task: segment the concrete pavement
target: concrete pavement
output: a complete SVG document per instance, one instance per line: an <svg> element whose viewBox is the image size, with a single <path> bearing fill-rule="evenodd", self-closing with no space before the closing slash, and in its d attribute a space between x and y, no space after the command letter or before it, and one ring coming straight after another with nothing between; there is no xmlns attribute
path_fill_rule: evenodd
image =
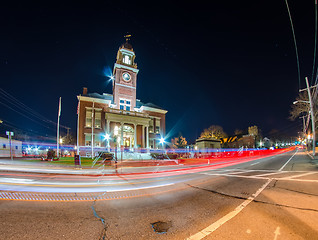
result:
<svg viewBox="0 0 318 240"><path fill-rule="evenodd" d="M166 187L162 187L160 192L156 192L152 189L145 189L145 194L139 196L125 197L124 195L106 200L97 200L74 202L46 201L0 201L0 219L2 226L0 233L0 239L14 239L18 238L29 239L173 239L286 239L318 239L317 223L318 219L318 170L306 153L302 152L291 152L274 157L266 158L227 167L200 172L188 173L188 181L176 182L170 190ZM170 223L166 233L156 233L152 224L157 222ZM137 186L138 182L129 182ZM163 178L159 181L170 179Z"/></svg>

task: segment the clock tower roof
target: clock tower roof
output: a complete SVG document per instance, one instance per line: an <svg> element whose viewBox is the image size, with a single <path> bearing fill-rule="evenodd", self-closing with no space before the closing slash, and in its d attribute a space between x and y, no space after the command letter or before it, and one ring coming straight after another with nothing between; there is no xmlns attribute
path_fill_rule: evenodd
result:
<svg viewBox="0 0 318 240"><path fill-rule="evenodd" d="M133 51L133 48L131 44L129 43L131 35L129 34L127 34L123 37L125 37L126 42L122 44L120 48L122 49L123 48Z"/></svg>
<svg viewBox="0 0 318 240"><path fill-rule="evenodd" d="M120 49L125 48L125 49L133 51L133 48L131 44L127 41L121 45L120 48Z"/></svg>

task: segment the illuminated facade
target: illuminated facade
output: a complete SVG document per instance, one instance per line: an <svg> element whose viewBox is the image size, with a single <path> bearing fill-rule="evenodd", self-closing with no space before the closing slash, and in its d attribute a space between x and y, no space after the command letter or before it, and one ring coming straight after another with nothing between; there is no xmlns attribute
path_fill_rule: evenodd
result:
<svg viewBox="0 0 318 240"><path fill-rule="evenodd" d="M130 43L127 41L119 48L113 71L112 83L113 85L113 94L108 94L88 93L87 88L83 88L83 94L78 96L79 103L78 108L78 146L96 148L96 152L100 148L120 146L127 148L158 148L160 138L165 136L165 116L167 111L151 103L144 103L136 99L137 79L137 75L139 71L135 62L135 53Z"/></svg>

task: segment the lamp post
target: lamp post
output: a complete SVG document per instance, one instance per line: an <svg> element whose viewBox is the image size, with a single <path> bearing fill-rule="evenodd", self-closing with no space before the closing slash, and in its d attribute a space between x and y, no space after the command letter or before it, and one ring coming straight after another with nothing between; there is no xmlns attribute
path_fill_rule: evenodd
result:
<svg viewBox="0 0 318 240"><path fill-rule="evenodd" d="M107 133L105 135L105 139L107 142L107 151L110 152L109 147L110 147L109 144L110 135Z"/></svg>
<svg viewBox="0 0 318 240"><path fill-rule="evenodd" d="M10 131L6 131L6 135L8 136L8 139L10 147L10 156L11 160L13 160L12 147L12 136L14 136L14 133Z"/></svg>
<svg viewBox="0 0 318 240"><path fill-rule="evenodd" d="M161 137L160 140L160 144L162 144L162 148L164 149L164 143L165 141L163 137Z"/></svg>

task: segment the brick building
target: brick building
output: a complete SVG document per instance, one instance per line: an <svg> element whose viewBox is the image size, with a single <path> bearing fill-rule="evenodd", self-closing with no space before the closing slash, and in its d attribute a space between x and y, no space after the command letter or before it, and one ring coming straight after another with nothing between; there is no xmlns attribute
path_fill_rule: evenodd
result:
<svg viewBox="0 0 318 240"><path fill-rule="evenodd" d="M77 97L79 102L78 107L78 144L81 149L91 148L93 152L110 147L123 146L126 148L158 148L160 138L165 136L165 118L167 111L151 103L144 103L136 98L137 79L137 75L139 71L135 62L135 53L127 38L125 43L121 45L118 51L116 61L114 65L112 81L113 90L112 94L105 93L101 94L97 93L88 93L87 88L83 88L83 93Z"/></svg>

